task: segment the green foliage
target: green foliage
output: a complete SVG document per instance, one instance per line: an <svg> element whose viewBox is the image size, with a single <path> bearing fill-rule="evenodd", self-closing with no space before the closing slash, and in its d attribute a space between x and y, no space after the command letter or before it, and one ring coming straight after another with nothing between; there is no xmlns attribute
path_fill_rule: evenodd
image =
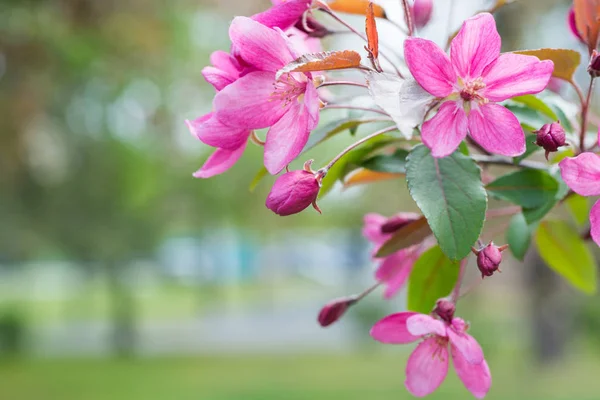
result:
<svg viewBox="0 0 600 400"><path fill-rule="evenodd" d="M512 217L510 224L506 233L506 239L510 250L515 257L520 260L523 260L529 248L533 231L532 227L527 222L523 214L520 213Z"/></svg>
<svg viewBox="0 0 600 400"><path fill-rule="evenodd" d="M592 294L596 292L597 288L597 269L594 257L577 231L567 223L563 221L544 221L540 225L537 231L535 239L538 250L542 258L550 268L562 276L576 288L587 294Z"/></svg>
<svg viewBox="0 0 600 400"><path fill-rule="evenodd" d="M399 149L394 154L388 155L377 155L361 162L360 165L363 168L379 172L404 174L406 171L406 159L409 153L407 150Z"/></svg>
<svg viewBox="0 0 600 400"><path fill-rule="evenodd" d="M525 105L529 108L534 110L547 117L552 121L557 121L559 118L553 110L543 101L533 95L525 95L512 98L511 101Z"/></svg>
<svg viewBox="0 0 600 400"><path fill-rule="evenodd" d="M534 208L539 207L553 200L558 192L559 184L550 174L545 171L530 169L524 169L502 176L486 186L489 195L498 199L508 201L526 208Z"/></svg>
<svg viewBox="0 0 600 400"><path fill-rule="evenodd" d="M564 203L571 214L574 220L577 224L580 227L584 226L588 221L589 214L590 210L590 203L588 198L574 193L566 198Z"/></svg>
<svg viewBox="0 0 600 400"><path fill-rule="evenodd" d="M407 180L410 193L425 216L441 248L448 257L455 260L464 258L470 251L472 245L478 239L483 227L487 205L487 195L481 181L480 170L473 160L459 152L453 154L445 158L434 158L427 147L421 145L414 148L408 158L407 169Z"/></svg>
<svg viewBox="0 0 600 400"><path fill-rule="evenodd" d="M404 226L395 232L391 238L380 248L377 254L377 257L385 257L392 254L397 251L420 243L432 233L425 217L419 218L421 219L416 220L411 223Z"/></svg>
<svg viewBox="0 0 600 400"><path fill-rule="evenodd" d="M437 300L450 294L458 279L460 268L460 263L449 259L439 246L435 246L422 254L420 258L416 261L409 279L407 301L409 310L427 314L431 312Z"/></svg>

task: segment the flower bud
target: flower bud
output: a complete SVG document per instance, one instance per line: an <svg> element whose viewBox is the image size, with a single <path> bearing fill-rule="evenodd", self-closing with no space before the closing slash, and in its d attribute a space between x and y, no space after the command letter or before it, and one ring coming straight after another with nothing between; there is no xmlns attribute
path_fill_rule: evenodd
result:
<svg viewBox="0 0 600 400"><path fill-rule="evenodd" d="M546 160L550 152L556 152L560 146L565 146L566 142L566 137L565 132L559 121L554 123L548 124L543 125L539 130L535 132L537 135L537 139L536 144L546 150Z"/></svg>
<svg viewBox="0 0 600 400"><path fill-rule="evenodd" d="M336 322L342 317L349 307L353 305L356 301L356 297L346 297L333 300L324 306L319 313L318 318L318 322L322 327L326 327Z"/></svg>
<svg viewBox="0 0 600 400"><path fill-rule="evenodd" d="M414 21L416 27L420 29L427 25L431 18L433 10L433 0L415 0L412 9L412 13Z"/></svg>
<svg viewBox="0 0 600 400"><path fill-rule="evenodd" d="M482 278L486 276L491 276L497 271L501 272L499 269L502 259L502 252L508 248L508 244L500 247L491 242L481 250L472 249L477 256L477 265L479 269L482 274Z"/></svg>
<svg viewBox="0 0 600 400"><path fill-rule="evenodd" d="M591 77L593 78L597 78L600 74L600 53L599 53L595 50L593 50L587 70Z"/></svg>
<svg viewBox="0 0 600 400"><path fill-rule="evenodd" d="M294 171L288 172L280 176L275 182L266 200L266 207L281 216L286 216L298 213L302 211L312 204L315 209L320 212L316 202L320 187L320 183L318 177L319 175L311 171L305 170Z"/></svg>
<svg viewBox="0 0 600 400"><path fill-rule="evenodd" d="M574 6L572 6L569 11L568 14L568 22L570 30L574 37L576 37L579 41L584 42L584 40L579 31L577 28L576 21Z"/></svg>
<svg viewBox="0 0 600 400"><path fill-rule="evenodd" d="M451 323L454 317L455 309L455 304L447 299L441 299L437 301L436 306L433 312L438 315L441 319L449 323Z"/></svg>

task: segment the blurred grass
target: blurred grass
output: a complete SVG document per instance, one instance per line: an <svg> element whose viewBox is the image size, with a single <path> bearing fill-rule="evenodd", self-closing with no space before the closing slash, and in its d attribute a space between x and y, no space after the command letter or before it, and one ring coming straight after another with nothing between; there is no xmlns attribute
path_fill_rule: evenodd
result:
<svg viewBox="0 0 600 400"><path fill-rule="evenodd" d="M0 400L171 400L277 400L282 399L301 400L364 400L410 399L403 386L406 349L386 347L383 351L367 352L346 355L252 356L135 359L127 360L93 360L85 359L21 361L0 363ZM600 387L598 360L588 356L542 368L534 368L524 355L505 353L490 361L495 383L487 399L544 400L597 400ZM430 399L465 399L472 398L451 371L449 377Z"/></svg>

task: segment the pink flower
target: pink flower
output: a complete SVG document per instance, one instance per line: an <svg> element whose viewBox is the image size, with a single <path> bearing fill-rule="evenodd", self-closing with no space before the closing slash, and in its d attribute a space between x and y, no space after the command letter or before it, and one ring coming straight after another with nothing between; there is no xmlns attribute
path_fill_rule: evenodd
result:
<svg viewBox="0 0 600 400"><path fill-rule="evenodd" d="M285 30L295 25L301 21L303 14L309 10L312 4L313 0L272 0L273 7L261 13L255 15L251 17L254 20L269 28L278 28L282 30Z"/></svg>
<svg viewBox="0 0 600 400"><path fill-rule="evenodd" d="M319 324L323 327L327 327L336 322L344 315L348 308L355 304L357 300L355 296L351 296L332 300L326 304L320 311L317 319Z"/></svg>
<svg viewBox="0 0 600 400"><path fill-rule="evenodd" d="M317 175L313 172L308 170L310 167L310 161L305 166L306 170L301 170L288 172L277 178L266 200L266 206L275 213L281 216L287 216L301 212L312 204L315 209L320 212L316 202L320 188L320 184Z"/></svg>
<svg viewBox="0 0 600 400"><path fill-rule="evenodd" d="M466 333L468 326L461 318L454 318L449 322L439 320L427 315L410 312L402 312L387 316L375 324L371 330L370 335L377 341L388 344L405 344L424 339L416 348L409 358L407 364L405 385L409 392L415 396L422 397L430 394L438 388L447 375L449 363L449 345L454 367L458 376L469 391L478 399L483 399L491 387L491 375L481 347L474 338Z"/></svg>
<svg viewBox="0 0 600 400"><path fill-rule="evenodd" d="M202 70L202 74L207 82L214 86L217 92L222 90L227 86L237 80L241 76L242 68L236 58L232 56L228 53L223 51L216 51L211 54L210 59L212 66L207 66Z"/></svg>
<svg viewBox="0 0 600 400"><path fill-rule="evenodd" d="M562 177L565 183L576 193L583 196L596 196L600 195L600 156L590 152L585 152L573 158L566 158L559 163ZM600 200L595 203L590 212L591 236L595 243L600 246Z"/></svg>
<svg viewBox="0 0 600 400"><path fill-rule="evenodd" d="M415 1L412 7L412 12L415 24L419 29L427 25L430 20L432 16L433 10L433 0L415 0Z"/></svg>
<svg viewBox="0 0 600 400"><path fill-rule="evenodd" d="M422 125L422 140L431 150L434 157L445 157L455 151L468 132L475 141L488 151L508 156L516 156L525 152L525 138L519 121L509 110L496 103L516 96L538 93L546 87L553 72L553 62L541 61L535 57L510 53L500 54L501 41L492 14L482 13L465 21L458 35L452 40L450 58L434 43L428 40L411 37L405 41L405 56L408 67L416 80L427 92L439 98L443 102L437 114Z"/></svg>
<svg viewBox="0 0 600 400"><path fill-rule="evenodd" d="M380 259L380 263L375 273L375 278L385 285L384 298L389 299L393 297L405 284L412 271L414 264L421 254L428 247L423 244L419 244L398 251L384 258ZM419 218L419 215L412 213L400 213L390 218L374 213L365 215L364 220L363 235L375 245L373 256L377 253L383 244L389 240L398 229L407 224Z"/></svg>
<svg viewBox="0 0 600 400"><path fill-rule="evenodd" d="M567 17L569 27L571 32L575 38L577 38L580 42L585 43L585 42L582 36L577 27L576 20L575 11L574 6L571 6L568 13L568 19Z"/></svg>
<svg viewBox="0 0 600 400"><path fill-rule="evenodd" d="M289 41L282 33L267 27L249 18L236 17L230 26L230 37L241 58L254 69L219 92L214 100L215 112L218 121L228 126L248 130L270 128L267 134L264 155L264 163L268 171L273 174L278 173L296 157L300 154L306 143L311 130L317 126L319 117L320 100L310 74L300 73L289 73L276 80L276 72L297 57Z"/></svg>

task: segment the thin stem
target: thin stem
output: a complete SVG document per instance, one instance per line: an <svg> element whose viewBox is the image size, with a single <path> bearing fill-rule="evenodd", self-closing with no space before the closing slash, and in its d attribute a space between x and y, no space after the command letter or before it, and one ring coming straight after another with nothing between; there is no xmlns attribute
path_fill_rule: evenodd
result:
<svg viewBox="0 0 600 400"><path fill-rule="evenodd" d="M533 161L525 160L522 161L517 164L515 164L511 158L499 156L476 155L472 155L471 158L475 161L479 163L486 164L499 165L503 165L515 167L523 167L527 168L543 170L547 170L547 165L543 163Z"/></svg>
<svg viewBox="0 0 600 400"><path fill-rule="evenodd" d="M499 218L497 217L511 216L520 212L521 212L521 207L517 206L508 206L510 207L506 207L495 209L494 209L487 211L486 215L486 219Z"/></svg>
<svg viewBox="0 0 600 400"><path fill-rule="evenodd" d="M583 107L585 100L582 89L581 88L575 81L571 80L569 81L567 81L571 84L575 91L579 99L581 106Z"/></svg>
<svg viewBox="0 0 600 400"><path fill-rule="evenodd" d="M339 154L325 167L322 169L326 172L337 162L345 155L352 150L370 140L380 135L397 130L398 129L396 125L394 125L381 130L374 133L363 138L349 146L345 149Z"/></svg>
<svg viewBox="0 0 600 400"><path fill-rule="evenodd" d="M408 0L402 0L402 4L404 11L405 15L405 19L408 30L408 36L413 36L414 32L414 28L412 15L410 7L408 3Z"/></svg>
<svg viewBox="0 0 600 400"><path fill-rule="evenodd" d="M483 148L483 147L476 142L469 136L467 136L467 141L470 145L474 147L484 154L489 155L493 154L491 153Z"/></svg>
<svg viewBox="0 0 600 400"><path fill-rule="evenodd" d="M462 282L465 275L467 263L467 259L466 258L461 261L458 279L455 285L451 295L451 299L452 303L456 304L457 300L459 299Z"/></svg>
<svg viewBox="0 0 600 400"><path fill-rule="evenodd" d="M450 0L450 8L448 13L447 26L447 36L451 38L452 32L452 25L454 10L454 0ZM449 40L447 41L446 52L449 49L451 41Z"/></svg>
<svg viewBox="0 0 600 400"><path fill-rule="evenodd" d="M381 285L381 284L382 283L378 282L373 285L355 297L355 302L359 302L360 301L371 293Z"/></svg>
<svg viewBox="0 0 600 400"><path fill-rule="evenodd" d="M350 105L328 104L322 108L322 110L331 109L340 109L357 110L361 111L372 112L387 116L390 116L384 111L373 108L363 107Z"/></svg>
<svg viewBox="0 0 600 400"><path fill-rule="evenodd" d="M587 129L589 108L590 108L593 91L594 77L590 78L590 82L586 99L582 106L582 120L580 136L580 151L583 152L585 151L585 138Z"/></svg>
<svg viewBox="0 0 600 400"><path fill-rule="evenodd" d="M324 87L331 86L339 86L343 85L348 86L353 86L365 88L368 88L368 85L363 83L356 82L350 81L327 81L325 82L324 82L318 86L317 85L317 89Z"/></svg>
<svg viewBox="0 0 600 400"><path fill-rule="evenodd" d="M369 42L366 36L357 30L352 26L348 23L342 19L329 9L323 8L319 8L319 10L327 14L350 30L352 32L357 35L367 43ZM395 65L393 61L382 51L380 49L380 55L387 61L391 64L398 76L403 77L403 76L399 69Z"/></svg>

